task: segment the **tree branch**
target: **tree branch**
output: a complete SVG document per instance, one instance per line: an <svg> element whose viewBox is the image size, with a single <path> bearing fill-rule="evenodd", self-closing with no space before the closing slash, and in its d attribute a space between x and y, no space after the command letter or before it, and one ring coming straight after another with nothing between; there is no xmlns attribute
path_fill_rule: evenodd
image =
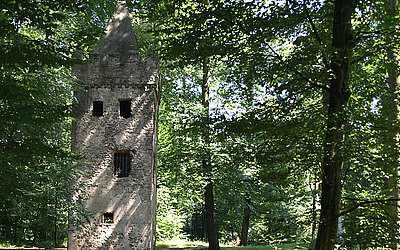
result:
<svg viewBox="0 0 400 250"><path fill-rule="evenodd" d="M307 17L307 19L310 25L311 25L312 31L314 34L316 38L316 39L320 46L322 46L324 45L321 38L320 37L315 25L314 21L313 21L306 5L305 0L303 0L303 2L302 6L305 13ZM329 65L325 54L322 50L322 57L323 63L327 66Z"/></svg>
<svg viewBox="0 0 400 250"><path fill-rule="evenodd" d="M310 79L305 76L300 72L299 71L294 69L294 72L298 75L305 81L311 85L311 86L316 88L320 88L324 90L329 92L329 88L323 85L318 85L320 84L315 83ZM285 62L282 57L282 56L277 53L267 42L266 44L271 51L272 51L276 58L278 58L281 62L285 63Z"/></svg>
<svg viewBox="0 0 400 250"><path fill-rule="evenodd" d="M400 201L400 199L390 198L392 199L385 199L371 200L367 201L358 199L350 198L345 198L343 199L358 201L362 201L360 202L349 209L346 210L341 212L338 216L339 217L349 213L353 211L362 206L375 203L384 203L392 201Z"/></svg>

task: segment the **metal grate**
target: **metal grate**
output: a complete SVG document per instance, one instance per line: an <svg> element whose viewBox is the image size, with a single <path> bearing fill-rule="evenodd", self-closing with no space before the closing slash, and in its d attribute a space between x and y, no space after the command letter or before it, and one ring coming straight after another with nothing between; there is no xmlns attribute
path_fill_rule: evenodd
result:
<svg viewBox="0 0 400 250"><path fill-rule="evenodd" d="M127 177L130 175L131 169L131 160L132 158L130 153L128 152L118 152L114 154L114 175L116 175L118 177Z"/></svg>
<svg viewBox="0 0 400 250"><path fill-rule="evenodd" d="M114 217L113 213L103 213L103 223L110 224L114 223Z"/></svg>

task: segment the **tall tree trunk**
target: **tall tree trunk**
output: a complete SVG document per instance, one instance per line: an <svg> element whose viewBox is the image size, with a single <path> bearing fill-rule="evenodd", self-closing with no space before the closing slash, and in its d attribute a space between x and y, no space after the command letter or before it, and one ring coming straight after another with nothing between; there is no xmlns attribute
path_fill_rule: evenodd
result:
<svg viewBox="0 0 400 250"><path fill-rule="evenodd" d="M40 220L39 215L39 208L37 208L36 211L35 219L35 223L33 235L32 245L35 245L37 240L38 224Z"/></svg>
<svg viewBox="0 0 400 250"><path fill-rule="evenodd" d="M248 244L248 234L250 219L250 210L251 200L248 194L245 200L245 204L243 217L241 233L241 238L240 245L243 246L247 246Z"/></svg>
<svg viewBox="0 0 400 250"><path fill-rule="evenodd" d="M4 218L2 222L4 229L3 239L4 239L7 241L11 241L12 235L12 227L11 214L12 212L10 208L9 210L9 206L8 202L2 206L4 206L2 217Z"/></svg>
<svg viewBox="0 0 400 250"><path fill-rule="evenodd" d="M53 236L54 246L56 247L58 245L57 238L58 231L57 224L58 213L57 208L58 199L57 194L55 194L55 198L54 211L54 226L53 224L54 229ZM56 185L58 184L56 181Z"/></svg>
<svg viewBox="0 0 400 250"><path fill-rule="evenodd" d="M313 240L315 239L315 235L317 224L317 206L316 208L317 202L317 185L318 183L317 170L314 170L313 178L315 179L311 180L310 181L310 189L312 192L312 215L311 220L312 224L311 235L311 239Z"/></svg>
<svg viewBox="0 0 400 250"><path fill-rule="evenodd" d="M214 208L213 189L213 184L211 180L209 180L206 186L205 195L205 208L206 212L207 230L208 235L209 249L212 250L220 249L217 234L217 228L216 224Z"/></svg>
<svg viewBox="0 0 400 250"><path fill-rule="evenodd" d="M205 189L205 205L207 228L208 239L209 245L209 249L214 250L219 249L219 245L217 233L217 227L216 223L213 193L212 171L211 160L211 156L208 147L210 142L209 133L210 124L209 123L209 84L208 79L210 58L206 57L203 62L203 68L202 91L202 101L204 112L204 116L206 121L206 125L204 126L202 135L205 147L204 157L203 158L202 165L204 173L207 177L207 183Z"/></svg>
<svg viewBox="0 0 400 250"><path fill-rule="evenodd" d="M341 178L344 160L343 150L345 135L346 113L346 107L351 93L348 87L349 75L349 68L351 53L352 36L351 31L351 18L355 8L353 0L335 0L332 43L333 49L330 68L332 75L330 82L327 121L327 128L325 136L324 153L322 172L322 182L321 209L319 225L316 243L316 249L334 249L338 226L338 216L340 212L341 198Z"/></svg>
<svg viewBox="0 0 400 250"><path fill-rule="evenodd" d="M18 241L18 221L14 216L12 227L13 225L13 243L17 243Z"/></svg>
<svg viewBox="0 0 400 250"><path fill-rule="evenodd" d="M391 63L388 70L388 91L389 96L386 105L387 114L390 124L396 124L399 118L399 106L397 92L400 88L400 78L398 70L400 57L397 51L393 48L397 39L392 39L393 33L388 31L387 39L388 47L387 52L389 60ZM390 142L388 162L388 175L389 173L388 187L390 191L390 198L394 199L398 199L399 195L398 179L399 175L398 171L399 169L399 157L398 136L395 132L389 132L388 138ZM389 225L390 245L391 249L398 249L398 244L396 238L398 233L399 209L399 201L393 201L389 211L390 218L389 219ZM387 12L389 15L389 20L387 24L389 29L394 28L396 32L400 29L397 23L393 24L394 19L399 13L399 0L390 0L387 6ZM392 129L388 130L392 131Z"/></svg>

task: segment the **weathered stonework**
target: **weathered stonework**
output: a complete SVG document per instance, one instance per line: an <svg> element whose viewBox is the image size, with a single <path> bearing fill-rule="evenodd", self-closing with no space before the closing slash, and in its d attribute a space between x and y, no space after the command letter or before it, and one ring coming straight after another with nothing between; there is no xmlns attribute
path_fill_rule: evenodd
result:
<svg viewBox="0 0 400 250"><path fill-rule="evenodd" d="M73 125L72 132L72 150L84 153L89 163L82 167L84 173L74 184L72 190L73 199L82 201L84 208L92 214L87 222L84 218L77 219L84 225L83 229L75 222L70 224L68 249L154 249L155 240L156 186L157 119L158 113L159 65L150 54L146 62L142 61L138 50L134 47L136 40L126 8L119 6L113 21L109 24L106 37L100 42L96 52L91 57L92 63L74 68L74 74L86 89L75 93L78 104L76 110L76 120ZM130 162L130 174L126 177L119 177L115 175L114 156L116 152L128 152L131 157ZM120 115L120 100L127 100L131 102L131 117L125 118ZM101 101L103 106L102 116L93 116L93 101ZM111 216L112 222L104 220L103 216Z"/></svg>

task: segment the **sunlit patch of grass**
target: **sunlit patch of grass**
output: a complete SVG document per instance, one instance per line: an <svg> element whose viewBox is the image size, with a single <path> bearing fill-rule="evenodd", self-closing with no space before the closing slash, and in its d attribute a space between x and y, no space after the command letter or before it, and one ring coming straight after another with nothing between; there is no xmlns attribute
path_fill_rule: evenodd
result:
<svg viewBox="0 0 400 250"><path fill-rule="evenodd" d="M9 242L0 242L0 249L41 249L51 247L53 246L53 241L42 241L44 242L39 242L34 245L34 246L26 244L27 243L18 243L12 244ZM55 249L61 248L66 248L67 242L67 240L65 240L57 247L52 247Z"/></svg>
<svg viewBox="0 0 400 250"><path fill-rule="evenodd" d="M272 245L260 245L240 246L225 246L221 247L221 249L228 250L284 250L289 249L293 250L302 249L308 249L306 246L297 244L295 243L288 243L290 244Z"/></svg>
<svg viewBox="0 0 400 250"><path fill-rule="evenodd" d="M257 246L251 245L249 246L222 246L221 249L228 250L266 250L275 249L269 246Z"/></svg>
<svg viewBox="0 0 400 250"><path fill-rule="evenodd" d="M183 239L175 239L171 240L161 240L157 241L157 248L160 249L176 248L180 248L185 249L185 248L196 249L208 249L208 243L203 242L199 241L190 241Z"/></svg>
<svg viewBox="0 0 400 250"><path fill-rule="evenodd" d="M0 249L37 249L34 247L26 246L22 244L20 244L14 245L2 242L1 244L0 242Z"/></svg>
<svg viewBox="0 0 400 250"><path fill-rule="evenodd" d="M20 249L27 248L27 246L23 244L11 244L8 242L0 242L0 249Z"/></svg>

